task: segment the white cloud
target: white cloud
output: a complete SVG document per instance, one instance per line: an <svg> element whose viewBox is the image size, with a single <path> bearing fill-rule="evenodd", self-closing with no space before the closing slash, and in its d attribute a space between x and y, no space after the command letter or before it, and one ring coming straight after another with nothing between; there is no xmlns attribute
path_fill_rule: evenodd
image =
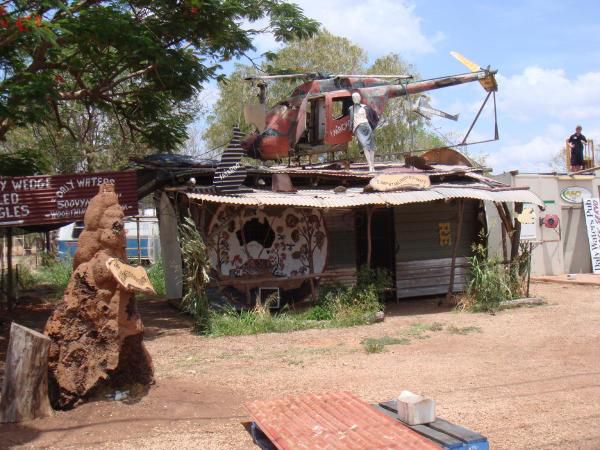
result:
<svg viewBox="0 0 600 450"><path fill-rule="evenodd" d="M590 72L579 75L571 80L563 69L546 69L533 66L525 68L523 73L507 77L498 74L499 88L499 106L503 114L521 121L531 121L543 118L559 119L569 121L569 128L575 126L575 122L582 122L600 119L600 72Z"/></svg>
<svg viewBox="0 0 600 450"><path fill-rule="evenodd" d="M444 35L440 31L429 37L423 31L421 25L421 18L416 14L414 4L407 0L327 0L296 0L297 4L303 9L306 15L319 21L333 34L346 37L367 50L373 56L378 56L392 51L408 56L416 54L429 53L435 51L435 44L444 39Z"/></svg>

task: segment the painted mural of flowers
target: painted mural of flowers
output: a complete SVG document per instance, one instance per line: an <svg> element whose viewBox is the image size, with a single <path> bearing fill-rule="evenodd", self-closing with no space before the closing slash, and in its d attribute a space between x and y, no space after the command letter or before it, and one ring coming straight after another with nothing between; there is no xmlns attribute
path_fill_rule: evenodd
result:
<svg viewBox="0 0 600 450"><path fill-rule="evenodd" d="M294 277L322 271L325 264L327 248L327 238L321 213L317 210L309 208L300 209L292 208L265 209L243 208L235 210L237 219L233 220L231 214L222 214L224 210L231 207L223 207L215 215L210 228L216 239L213 240L212 257L220 273L236 277L250 277L258 270L257 261L262 261L260 270L269 270L276 277ZM250 222L269 225L268 229L274 236L270 239L263 239L260 235L264 226L245 226ZM240 241L239 234L241 229L253 236L252 240L244 239ZM251 244L253 248L250 255L247 248Z"/></svg>

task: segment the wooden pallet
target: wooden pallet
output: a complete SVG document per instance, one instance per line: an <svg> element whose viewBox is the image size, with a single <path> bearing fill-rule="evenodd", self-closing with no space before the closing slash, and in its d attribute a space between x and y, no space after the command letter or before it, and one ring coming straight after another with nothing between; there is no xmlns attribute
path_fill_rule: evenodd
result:
<svg viewBox="0 0 600 450"><path fill-rule="evenodd" d="M425 437L438 444L447 450L489 450L489 444L487 438L478 433L472 431L463 427L453 424L443 419L438 418L433 422L421 425L409 425L401 421L398 417L395 400L392 400L373 405L376 409L408 426L413 430Z"/></svg>

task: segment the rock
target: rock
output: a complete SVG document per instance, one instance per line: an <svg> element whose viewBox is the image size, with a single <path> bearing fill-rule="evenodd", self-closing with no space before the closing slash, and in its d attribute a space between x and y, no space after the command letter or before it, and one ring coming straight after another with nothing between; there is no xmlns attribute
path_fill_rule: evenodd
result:
<svg viewBox="0 0 600 450"><path fill-rule="evenodd" d="M121 388L136 383L148 386L153 380L153 369L151 359L143 344L143 325L137 310L133 294L124 289L111 274L106 265L108 258L117 258L126 262L125 248L126 244L122 211L112 184L102 184L98 193L90 202L84 218L84 230L79 238L72 276L64 294L63 302L56 309L46 324L45 333L51 340L49 359L50 398L54 408L67 409L93 394L102 387Z"/></svg>
<svg viewBox="0 0 600 450"><path fill-rule="evenodd" d="M121 401L127 399L129 395L129 391L116 391L114 396L114 400L117 401Z"/></svg>
<svg viewBox="0 0 600 450"><path fill-rule="evenodd" d="M375 322L383 322L385 318L385 315L383 311L377 311L375 315Z"/></svg>
<svg viewBox="0 0 600 450"><path fill-rule="evenodd" d="M402 391L402 392L396 401L397 411L400 420L410 425L417 425L429 423L435 421L435 401L413 393L409 391Z"/></svg>

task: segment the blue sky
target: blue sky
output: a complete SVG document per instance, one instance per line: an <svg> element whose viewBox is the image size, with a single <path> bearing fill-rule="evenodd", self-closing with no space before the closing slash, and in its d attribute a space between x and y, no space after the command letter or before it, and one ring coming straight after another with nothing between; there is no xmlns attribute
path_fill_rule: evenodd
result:
<svg viewBox="0 0 600 450"><path fill-rule="evenodd" d="M500 142L471 146L467 151L487 155L487 162L496 172L517 169L523 172L551 170L553 157L563 148L565 138L573 132L576 124L582 124L585 136L596 141L600 151L600 2L593 1L537 0L506 1L426 0L296 0L308 16L318 20L332 33L346 37L366 49L371 60L391 52L399 53L407 62L414 64L424 78L464 72L465 68L448 54L454 49L483 66L490 65L499 70L498 114ZM432 105L454 114L460 112L461 119L456 123L440 119L433 123L436 128L458 139L465 133L485 93L477 83L445 89L432 94ZM493 137L493 123L488 112L473 132L473 140ZM273 50L276 44L268 35L255 42L259 51Z"/></svg>

